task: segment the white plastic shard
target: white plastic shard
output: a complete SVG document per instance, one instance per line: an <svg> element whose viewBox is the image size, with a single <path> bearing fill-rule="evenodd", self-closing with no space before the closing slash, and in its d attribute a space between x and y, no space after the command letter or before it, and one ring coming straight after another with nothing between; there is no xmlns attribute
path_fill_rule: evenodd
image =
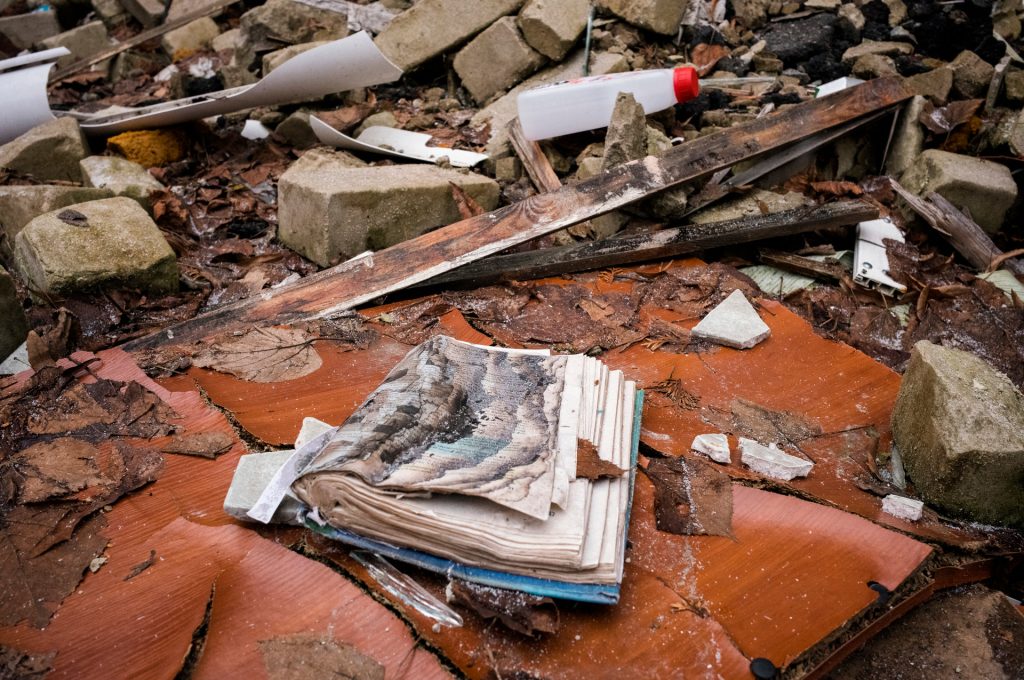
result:
<svg viewBox="0 0 1024 680"><path fill-rule="evenodd" d="M813 462L784 453L773 445L765 446L756 441L740 437L739 441L742 463L758 473L777 479L788 481L798 477L806 477L814 466Z"/></svg>
<svg viewBox="0 0 1024 680"><path fill-rule="evenodd" d="M241 134L244 139L255 140L264 139L270 136L271 132L263 123L254 119L250 119L245 121Z"/></svg>
<svg viewBox="0 0 1024 680"><path fill-rule="evenodd" d="M311 100L330 94L393 81L402 76L402 70L387 59L366 32L361 32L307 51L290 59L254 84L111 114L102 112L83 121L80 127L88 134L104 135L129 130L166 126L257 107Z"/></svg>
<svg viewBox="0 0 1024 680"><path fill-rule="evenodd" d="M5 143L41 124L54 119L47 97L47 83L50 69L60 57L71 54L65 46L52 49L28 54L0 61L0 93L4 93L0 100L0 144Z"/></svg>
<svg viewBox="0 0 1024 680"><path fill-rule="evenodd" d="M761 319L757 312L740 290L735 290L692 329L692 336L706 339L719 344L739 349L747 349L753 347L770 336L771 330Z"/></svg>
<svg viewBox="0 0 1024 680"><path fill-rule="evenodd" d="M893 494L890 494L883 498L882 505L882 510L886 513L898 518L910 521L917 521L921 519L923 512L924 503L922 501Z"/></svg>
<svg viewBox="0 0 1024 680"><path fill-rule="evenodd" d="M878 291L885 295L894 296L907 290L906 286L894 280L888 275L889 263L885 243L887 239L903 243L904 238L900 230L887 218L858 223L858 239L855 246L853 278L855 283Z"/></svg>
<svg viewBox="0 0 1024 680"><path fill-rule="evenodd" d="M706 455L716 462L724 464L731 464L731 452L727 436L725 434L715 433L713 434L701 434L696 436L691 445L691 449L695 451Z"/></svg>
<svg viewBox="0 0 1024 680"><path fill-rule="evenodd" d="M487 155L470 151L428 146L432 136L426 134L383 126L371 126L362 131L357 139L340 132L315 116L310 116L310 126L321 143L344 149L359 151L418 161L437 162L443 157L447 157L451 165L457 167L471 167L487 159Z"/></svg>

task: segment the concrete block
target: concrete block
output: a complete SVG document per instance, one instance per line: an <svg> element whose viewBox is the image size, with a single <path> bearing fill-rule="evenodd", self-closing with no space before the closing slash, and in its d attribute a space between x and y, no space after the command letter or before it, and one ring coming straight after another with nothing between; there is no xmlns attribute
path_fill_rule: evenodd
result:
<svg viewBox="0 0 1024 680"><path fill-rule="evenodd" d="M318 144L318 139L310 126L309 113L302 111L296 111L288 115L273 131L288 143L297 148L306 148Z"/></svg>
<svg viewBox="0 0 1024 680"><path fill-rule="evenodd" d="M862 32L866 23L866 19L856 4L852 3L846 3L841 5L837 13L839 20L839 26L844 36L852 42L859 42Z"/></svg>
<svg viewBox="0 0 1024 680"><path fill-rule="evenodd" d="M0 34L12 43L14 47L20 50L28 49L45 39L58 35L61 31L55 12L51 11L33 12L0 18Z"/></svg>
<svg viewBox="0 0 1024 680"><path fill-rule="evenodd" d="M111 190L58 185L0 185L0 230L6 237L4 244L13 244L16 236L31 220L45 213L79 203L112 197Z"/></svg>
<svg viewBox="0 0 1024 680"><path fill-rule="evenodd" d="M706 315L691 331L694 337L706 339L718 344L738 349L749 349L771 336L771 330L761 319L757 312L740 290L734 290L730 295Z"/></svg>
<svg viewBox="0 0 1024 680"><path fill-rule="evenodd" d="M901 454L905 469L922 499L946 512L975 521L1024 528L1024 397L1008 378L981 359L967 352L921 341L915 346L902 381L892 417L894 441Z"/></svg>
<svg viewBox="0 0 1024 680"><path fill-rule="evenodd" d="M262 74L265 76L290 59L306 51L310 50L328 43L330 41L313 41L315 42L302 43L271 52L264 55L262 59Z"/></svg>
<svg viewBox="0 0 1024 680"><path fill-rule="evenodd" d="M946 104L953 86L954 78L953 71L947 67L940 67L928 72L918 74L906 79L906 84L916 95L924 96L937 106L942 106Z"/></svg>
<svg viewBox="0 0 1024 680"><path fill-rule="evenodd" d="M172 21L199 11L214 4L215 0L171 0L167 12L166 21ZM210 16L217 16L215 14Z"/></svg>
<svg viewBox="0 0 1024 680"><path fill-rule="evenodd" d="M518 25L527 43L534 49L545 56L556 61L562 59L568 52L585 30L589 9L589 0L529 0L518 15Z"/></svg>
<svg viewBox="0 0 1024 680"><path fill-rule="evenodd" d="M245 68L251 68L259 54L279 49L283 45L335 40L348 36L348 25L346 16L337 12L310 6L294 0L268 0L265 4L258 6L242 15L239 25L242 39L236 52L238 64Z"/></svg>
<svg viewBox="0 0 1024 680"><path fill-rule="evenodd" d="M525 0L475 0L471 4L460 0L420 0L416 4L395 18L375 39L376 45L389 59L405 70L411 69L462 44L503 16L516 12Z"/></svg>
<svg viewBox="0 0 1024 680"><path fill-rule="evenodd" d="M109 28L114 26L119 23L123 23L128 20L128 14L124 7L119 0L91 0L91 4L96 14L104 23Z"/></svg>
<svg viewBox="0 0 1024 680"><path fill-rule="evenodd" d="M416 236L436 227L452 223L461 219L448 182L458 185L486 210L496 207L499 191L498 184L489 178L426 165L405 165L370 167L351 167L351 161L336 159L337 154L307 154L284 172L279 181L279 220L278 237L284 244L322 266L328 266L371 249L381 249Z"/></svg>
<svg viewBox="0 0 1024 680"><path fill-rule="evenodd" d="M886 173L898 179L922 152L925 136L924 127L919 123L919 118L927 101L923 96L915 96L906 106L900 114L890 150L885 165Z"/></svg>
<svg viewBox="0 0 1024 680"><path fill-rule="evenodd" d="M28 326L26 317L12 276L0 265L0 361L4 360L24 342L28 331Z"/></svg>
<svg viewBox="0 0 1024 680"><path fill-rule="evenodd" d="M112 44L102 21L94 21L76 28L39 41L40 45L46 49L58 47L65 47L70 50L71 54L61 57L56 63L58 69L82 59L92 56L110 48ZM109 64L109 60L94 66L94 70L105 70Z"/></svg>
<svg viewBox="0 0 1024 680"><path fill-rule="evenodd" d="M1024 70L1013 69L1007 71L1004 82L1006 96L1009 101L1015 103L1019 103L1024 102Z"/></svg>
<svg viewBox="0 0 1024 680"><path fill-rule="evenodd" d="M646 155L647 137L646 115L643 108L630 93L620 92L617 96L605 138L602 168L606 170L627 162L642 158Z"/></svg>
<svg viewBox="0 0 1024 680"><path fill-rule="evenodd" d="M161 45L165 53L173 60L178 60L200 51L210 48L214 39L219 35L220 31L215 21L208 17L203 17L165 34L161 40Z"/></svg>
<svg viewBox="0 0 1024 680"><path fill-rule="evenodd" d="M484 103L496 94L513 86L538 69L544 62L546 58L527 44L512 17L503 17L495 22L473 40L456 55L453 65L467 90L479 103Z"/></svg>
<svg viewBox="0 0 1024 680"><path fill-rule="evenodd" d="M177 289L178 273L175 255L152 219L136 201L126 197L115 197L78 204L39 216L23 228L15 239L14 262L20 274L31 288L42 293L60 295L112 286L136 288L155 293L171 292Z"/></svg>
<svg viewBox="0 0 1024 680"><path fill-rule="evenodd" d="M150 193L161 190L165 187L151 175L140 165L122 158L110 156L90 156L80 162L84 186L109 190L118 196L128 196L147 209L151 208Z"/></svg>
<svg viewBox="0 0 1024 680"><path fill-rule="evenodd" d="M151 28L162 22L166 9L166 3L161 0L120 0L125 9L134 17L146 28Z"/></svg>
<svg viewBox="0 0 1024 680"><path fill-rule="evenodd" d="M687 0L598 0L597 5L624 19L631 24L665 35L674 35L678 29L689 3Z"/></svg>
<svg viewBox="0 0 1024 680"><path fill-rule="evenodd" d="M994 73L994 67L986 62L973 52L965 50L959 54L949 66L953 73L953 91L962 98L984 98Z"/></svg>
<svg viewBox="0 0 1024 680"><path fill-rule="evenodd" d="M961 209L966 208L974 220L986 231L992 233L1000 230L1007 212L1017 197L1017 186L1008 168L1001 164L973 157L932 149L923 152L905 172L900 181L907 189L918 195L931 191L938 193Z"/></svg>
<svg viewBox="0 0 1024 680"><path fill-rule="evenodd" d="M236 50L241 43L242 39L241 31L238 27L224 32L215 37L210 43L215 52L222 53L230 51L232 53Z"/></svg>
<svg viewBox="0 0 1024 680"><path fill-rule="evenodd" d="M79 161L88 154L88 148L77 121L69 117L62 117L39 125L6 144L0 147L0 167L5 167L20 173L30 175L39 180L52 180L79 181L81 176Z"/></svg>
<svg viewBox="0 0 1024 680"><path fill-rule="evenodd" d="M844 64L851 65L862 57L869 55L884 56L894 57L895 56L912 54L914 51L913 45L909 43L893 41L892 42L882 41L864 40L863 42L848 49L843 53L842 60Z"/></svg>

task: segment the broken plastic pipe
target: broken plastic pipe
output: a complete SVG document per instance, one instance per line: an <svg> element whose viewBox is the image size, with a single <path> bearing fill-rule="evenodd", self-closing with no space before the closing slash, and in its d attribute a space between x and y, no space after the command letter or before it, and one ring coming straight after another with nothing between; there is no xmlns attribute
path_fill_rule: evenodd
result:
<svg viewBox="0 0 1024 680"><path fill-rule="evenodd" d="M47 97L46 87L49 72L59 58L71 53L65 46L0 61L0 91L4 96L0 98L0 144L5 143L41 124L54 119Z"/></svg>
<svg viewBox="0 0 1024 680"><path fill-rule="evenodd" d="M446 157L452 166L461 167L471 167L486 159L487 155L470 151L428 146L432 138L427 134L381 126L371 126L362 131L358 138L350 137L333 128L315 116L310 116L310 125L317 138L321 143L348 150L359 151L407 159L437 163L442 158Z"/></svg>
<svg viewBox="0 0 1024 680"><path fill-rule="evenodd" d="M330 94L393 81L402 76L402 70L391 62L375 45L366 31L309 50L292 58L255 84L144 107L89 117L81 122L82 130L88 134L102 135L131 130L167 126L247 109L315 99Z"/></svg>

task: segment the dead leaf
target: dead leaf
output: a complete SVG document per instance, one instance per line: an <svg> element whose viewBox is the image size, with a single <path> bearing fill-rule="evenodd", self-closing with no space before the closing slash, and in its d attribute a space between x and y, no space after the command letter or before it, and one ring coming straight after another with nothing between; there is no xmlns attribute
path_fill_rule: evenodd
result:
<svg viewBox="0 0 1024 680"><path fill-rule="evenodd" d="M89 227L87 216L76 210L69 208L58 213L57 218L68 225L79 227Z"/></svg>
<svg viewBox="0 0 1024 680"><path fill-rule="evenodd" d="M364 654L351 645L337 641L329 637L321 637L305 634L260 641L259 646L269 680L317 680L323 678L333 678L357 680L385 680L385 668L373 658Z"/></svg>
<svg viewBox="0 0 1024 680"><path fill-rule="evenodd" d="M252 329L243 335L215 342L194 356L193 365L228 373L244 380L265 383L292 380L311 374L321 367L322 361L305 332L295 329L273 327Z"/></svg>
<svg viewBox="0 0 1024 680"><path fill-rule="evenodd" d="M620 468L611 462L600 458L598 451L594 444L584 439L578 439L576 477L592 480L619 477L623 475L626 471Z"/></svg>
<svg viewBox="0 0 1024 680"><path fill-rule="evenodd" d="M217 431L202 433L177 435L161 450L166 453L196 456L210 459L214 459L219 455L229 450L234 444L233 439L225 433Z"/></svg>
<svg viewBox="0 0 1024 680"><path fill-rule="evenodd" d="M449 182L452 195L460 214L463 219L468 219L482 214L486 212L464 189L453 182Z"/></svg>
<svg viewBox="0 0 1024 680"><path fill-rule="evenodd" d="M22 680L43 680L50 672L57 652L42 653L34 652L27 652L2 645L0 645L0 678L6 678Z"/></svg>
<svg viewBox="0 0 1024 680"><path fill-rule="evenodd" d="M96 462L98 452L95 446L76 438L60 438L55 440L37 443L19 452L12 457L13 467L21 481L17 500L21 503L34 503L67 496L93 486L101 485L104 481Z"/></svg>
<svg viewBox="0 0 1024 680"><path fill-rule="evenodd" d="M596 300L587 298L583 298L578 302L578 306L585 311L592 321L603 321L613 314L615 310L609 304Z"/></svg>
<svg viewBox="0 0 1024 680"><path fill-rule="evenodd" d="M691 52L691 60L697 69L699 75L703 76L708 74L720 60L730 55L731 53L730 49L723 45L701 43L694 48Z"/></svg>
<svg viewBox="0 0 1024 680"><path fill-rule="evenodd" d="M926 102L918 121L935 134L945 134L951 132L956 128L970 120L983 102L980 98L971 100L960 100L952 102L942 108L937 108L930 102Z"/></svg>
<svg viewBox="0 0 1024 680"><path fill-rule="evenodd" d="M742 399L735 399L730 405L730 414L706 409L703 415L705 421L723 431L763 442L773 442L799 449L799 442L818 436L822 433L821 427L799 414L782 411L776 411L755 403Z"/></svg>
<svg viewBox="0 0 1024 680"><path fill-rule="evenodd" d="M731 479L709 462L696 458L680 458L653 458L645 469L645 473L655 486L655 513L657 529L679 535L706 535L731 536L732 500Z"/></svg>
<svg viewBox="0 0 1024 680"><path fill-rule="evenodd" d="M122 579L125 581L131 580L145 571L153 565L156 561L157 554L155 550L151 549L147 559L133 566L127 575Z"/></svg>
<svg viewBox="0 0 1024 680"><path fill-rule="evenodd" d="M819 181L810 183L810 186L816 193L839 197L844 196L861 196L864 192L862 188L855 183L847 181Z"/></svg>
<svg viewBox="0 0 1024 680"><path fill-rule="evenodd" d="M44 628L60 602L76 588L93 558L102 553L108 540L98 532L106 525L102 515L94 516L79 527L72 539L64 541L42 554L32 555L33 549L41 539L47 535L62 518L60 509L48 504L43 506L15 506L0 519L0 571L3 575L3 585L0 589L0 625L9 626L26 619L36 628Z"/></svg>
<svg viewBox="0 0 1024 680"><path fill-rule="evenodd" d="M479 585L453 578L449 582L446 591L448 603L461 605L474 611L485 619L496 619L510 629L531 636L543 633L552 634L558 630L559 616L557 607L551 598L534 596L523 592Z"/></svg>

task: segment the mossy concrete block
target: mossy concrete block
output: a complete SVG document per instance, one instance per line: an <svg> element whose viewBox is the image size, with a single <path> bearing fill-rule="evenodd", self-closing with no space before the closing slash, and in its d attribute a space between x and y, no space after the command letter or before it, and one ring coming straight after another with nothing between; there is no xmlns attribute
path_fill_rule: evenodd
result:
<svg viewBox="0 0 1024 680"><path fill-rule="evenodd" d="M950 65L954 78L953 89L961 98L984 98L995 71L994 67L973 52L966 50L958 55Z"/></svg>
<svg viewBox="0 0 1024 680"><path fill-rule="evenodd" d="M90 156L80 162L83 178L83 182L86 186L110 190L114 195L130 197L148 210L151 206L150 193L161 190L165 187L151 175L141 165L122 158L110 156Z"/></svg>
<svg viewBox="0 0 1024 680"><path fill-rule="evenodd" d="M30 288L41 293L60 295L112 286L135 288L154 293L172 292L177 289L178 273L175 255L156 225L144 209L135 201L126 197L115 197L80 204L47 213L32 220L16 237L14 252L15 266Z"/></svg>
<svg viewBox="0 0 1024 680"><path fill-rule="evenodd" d="M1016 200L1018 189L1009 169L1002 164L973 157L932 149L923 152L907 169L900 180L903 186L913 193L920 195L930 192L938 193L959 208L966 208L974 220L987 232L994 233L1001 229L1007 212Z"/></svg>
<svg viewBox="0 0 1024 680"><path fill-rule="evenodd" d="M631 24L665 35L674 35L678 30L684 14L689 4L688 0L598 0L598 6L603 8L624 19Z"/></svg>
<svg viewBox="0 0 1024 680"><path fill-rule="evenodd" d="M26 317L12 277L4 268L0 265L0 363L24 342L28 331L28 327Z"/></svg>
<svg viewBox="0 0 1024 680"><path fill-rule="evenodd" d="M79 203L113 197L111 190L92 188L57 185L0 185L0 231L6 235L5 244L13 244L18 233L33 219L45 213Z"/></svg>
<svg viewBox="0 0 1024 680"><path fill-rule="evenodd" d="M77 122L71 117L62 117L39 125L6 144L0 147L0 167L5 167L20 173L29 175L39 180L48 180L79 181L81 177L79 162L88 155L88 147Z"/></svg>
<svg viewBox="0 0 1024 680"><path fill-rule="evenodd" d="M497 206L499 185L489 178L426 165L403 165L372 167L354 167L344 156L307 153L284 173L279 180L279 219L278 238L287 246L320 265L328 266L371 249L382 249L421 234L434 228L458 221L461 217L449 183L455 183L487 211Z"/></svg>
<svg viewBox="0 0 1024 680"><path fill-rule="evenodd" d="M1024 528L1024 397L1007 377L970 353L921 341L915 346L897 398L892 418L893 434L907 473L920 496L927 502L953 515L980 522Z"/></svg>
<svg viewBox="0 0 1024 680"><path fill-rule="evenodd" d="M582 34L586 26L589 9L589 0L529 0L518 15L518 25L527 43L534 49L545 56L556 61L564 57Z"/></svg>
<svg viewBox="0 0 1024 680"><path fill-rule="evenodd" d="M523 5L524 0L475 0L469 3L462 0L419 0L416 4L396 17L375 39L375 44L389 59L404 70L409 70L464 43L502 17L515 12Z"/></svg>
<svg viewBox="0 0 1024 680"><path fill-rule="evenodd" d="M455 57L453 65L463 84L477 102L484 103L496 94L512 87L534 72L545 62L545 57L529 46L518 29L514 17L505 17L495 22L467 45Z"/></svg>

